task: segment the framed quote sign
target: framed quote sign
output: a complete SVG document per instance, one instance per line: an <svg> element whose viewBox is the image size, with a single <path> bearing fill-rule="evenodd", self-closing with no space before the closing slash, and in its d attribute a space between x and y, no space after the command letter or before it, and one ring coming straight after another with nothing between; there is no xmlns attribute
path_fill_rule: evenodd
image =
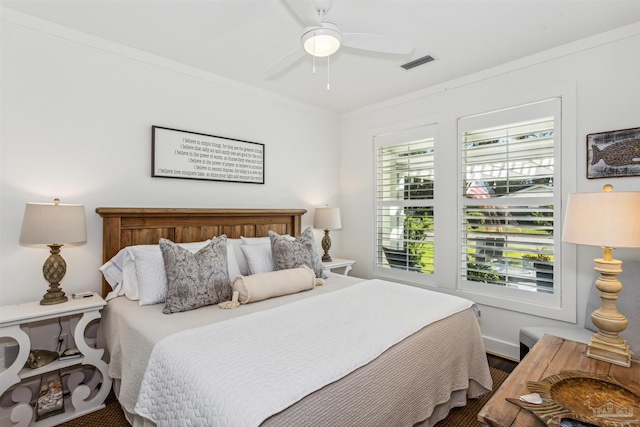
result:
<svg viewBox="0 0 640 427"><path fill-rule="evenodd" d="M152 177L176 178L264 184L264 161L265 149L264 144L156 126L152 126Z"/></svg>

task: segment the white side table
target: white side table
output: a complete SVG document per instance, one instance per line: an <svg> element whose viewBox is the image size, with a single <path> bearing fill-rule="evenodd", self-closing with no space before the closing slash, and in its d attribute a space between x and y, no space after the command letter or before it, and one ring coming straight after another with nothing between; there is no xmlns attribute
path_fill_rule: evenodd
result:
<svg viewBox="0 0 640 427"><path fill-rule="evenodd" d="M10 420L0 420L0 425L19 426L54 426L64 422L90 413L105 407L104 402L111 389L112 381L108 374L108 364L102 360L104 349L90 348L85 339L85 330L90 322L101 317L100 311L107 303L95 292L92 297L77 299L70 299L66 302L53 305L41 305L35 302L0 307L0 337L10 337L17 341L19 349L16 359L10 367L0 371L0 397L12 386L18 384L11 393L11 400L16 403L11 408ZM30 336L20 327L24 324L74 315L81 316L73 332L76 346L83 356L79 358L63 360L57 360L42 367L34 369L24 368L31 348ZM24 380L58 370L80 365L91 365L98 371L88 380L84 382L84 374L80 371L73 371L66 380L72 395L64 399L65 412L35 422L35 411L30 402L35 400L30 388L19 384Z"/></svg>
<svg viewBox="0 0 640 427"><path fill-rule="evenodd" d="M327 271L332 271L335 269L342 269L342 274L346 276L352 268L353 264L355 264L355 260L343 259L333 258L333 260L329 262L323 262L324 270Z"/></svg>

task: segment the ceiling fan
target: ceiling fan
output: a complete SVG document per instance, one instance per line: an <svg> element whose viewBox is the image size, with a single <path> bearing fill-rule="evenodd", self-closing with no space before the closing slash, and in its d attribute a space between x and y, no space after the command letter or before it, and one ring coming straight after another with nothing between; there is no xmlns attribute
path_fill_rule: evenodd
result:
<svg viewBox="0 0 640 427"><path fill-rule="evenodd" d="M413 49L413 43L405 39L377 34L355 33L342 32L337 25L324 19L326 14L331 8L333 0L284 0L305 25L301 38L301 45L281 58L266 70L267 76L273 76L283 71L307 54L311 55L314 59L314 73L315 71L315 58L328 57L334 53L342 46L368 51L392 54L409 54Z"/></svg>

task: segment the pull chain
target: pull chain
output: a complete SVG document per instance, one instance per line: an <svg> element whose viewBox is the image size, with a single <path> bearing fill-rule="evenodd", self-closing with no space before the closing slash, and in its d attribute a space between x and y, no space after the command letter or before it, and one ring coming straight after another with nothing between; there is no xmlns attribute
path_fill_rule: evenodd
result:
<svg viewBox="0 0 640 427"><path fill-rule="evenodd" d="M314 32L313 43L313 58L312 73L315 74L316 72L316 55L315 57L316 49L316 37Z"/></svg>
<svg viewBox="0 0 640 427"><path fill-rule="evenodd" d="M331 90L330 89L330 56L327 56L327 91Z"/></svg>

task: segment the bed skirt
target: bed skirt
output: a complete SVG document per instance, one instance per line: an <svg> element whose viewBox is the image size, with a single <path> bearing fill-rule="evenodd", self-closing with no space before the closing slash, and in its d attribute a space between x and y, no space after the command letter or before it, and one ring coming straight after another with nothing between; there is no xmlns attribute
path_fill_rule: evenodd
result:
<svg viewBox="0 0 640 427"><path fill-rule="evenodd" d="M467 403L467 398L468 390L459 390L452 393L449 400L438 405L434 408L431 417L414 425L414 427L432 427L440 421L447 417L451 409L465 406ZM134 427L156 427L155 423L136 414L131 413L122 408L125 416L129 423ZM115 391L118 384L119 386L119 380L114 383L114 389ZM476 384L477 387L482 387L477 384Z"/></svg>

